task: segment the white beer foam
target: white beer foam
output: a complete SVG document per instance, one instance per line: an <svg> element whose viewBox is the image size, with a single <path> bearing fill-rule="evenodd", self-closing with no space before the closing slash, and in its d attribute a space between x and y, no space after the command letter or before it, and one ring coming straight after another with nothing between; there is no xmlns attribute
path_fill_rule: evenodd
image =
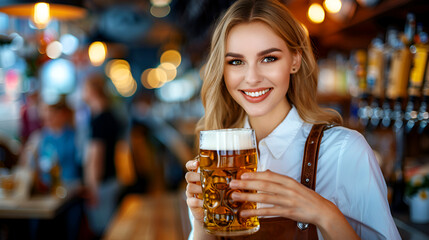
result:
<svg viewBox="0 0 429 240"><path fill-rule="evenodd" d="M242 150L251 149L256 147L256 143L254 142L254 138L252 138L253 133L253 129L220 129L222 130L201 131L200 138L200 149L209 150Z"/></svg>

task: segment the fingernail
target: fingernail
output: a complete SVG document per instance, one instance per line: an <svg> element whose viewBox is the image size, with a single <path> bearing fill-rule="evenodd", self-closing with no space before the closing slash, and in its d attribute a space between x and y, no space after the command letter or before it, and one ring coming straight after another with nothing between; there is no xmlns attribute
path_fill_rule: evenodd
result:
<svg viewBox="0 0 429 240"><path fill-rule="evenodd" d="M238 197L240 196L239 193L235 192L231 194L231 197L234 199L240 198Z"/></svg>
<svg viewBox="0 0 429 240"><path fill-rule="evenodd" d="M232 180L230 183L230 187L236 187L238 184L237 180Z"/></svg>
<svg viewBox="0 0 429 240"><path fill-rule="evenodd" d="M195 162L197 161L193 162L192 166L195 167L197 167L197 162Z"/></svg>

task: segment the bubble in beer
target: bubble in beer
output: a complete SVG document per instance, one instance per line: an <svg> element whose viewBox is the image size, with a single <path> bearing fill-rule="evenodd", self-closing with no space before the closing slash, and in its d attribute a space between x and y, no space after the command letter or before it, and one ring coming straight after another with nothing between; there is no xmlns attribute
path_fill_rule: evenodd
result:
<svg viewBox="0 0 429 240"><path fill-rule="evenodd" d="M219 204L219 200L220 198L219 193L212 190L208 190L204 192L204 197L206 200L205 202L207 207L212 208L214 208L218 206Z"/></svg>
<svg viewBox="0 0 429 240"><path fill-rule="evenodd" d="M213 216L214 221L218 226L222 227L226 227L230 225L233 221L234 219L234 215L232 211L226 207L225 206L221 206L217 208L216 208L213 213L214 213Z"/></svg>

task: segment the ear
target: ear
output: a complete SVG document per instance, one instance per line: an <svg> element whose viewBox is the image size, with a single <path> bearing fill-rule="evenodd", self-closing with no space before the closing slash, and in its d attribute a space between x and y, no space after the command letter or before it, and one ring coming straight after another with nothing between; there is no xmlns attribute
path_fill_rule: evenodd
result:
<svg viewBox="0 0 429 240"><path fill-rule="evenodd" d="M291 74L295 74L300 69L301 65L301 61L302 57L301 56L301 52L297 51L293 54L292 59L291 70Z"/></svg>

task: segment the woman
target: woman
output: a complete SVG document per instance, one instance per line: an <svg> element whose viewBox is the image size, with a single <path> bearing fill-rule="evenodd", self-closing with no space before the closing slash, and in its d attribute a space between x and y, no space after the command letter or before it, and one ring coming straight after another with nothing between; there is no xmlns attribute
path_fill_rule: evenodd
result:
<svg viewBox="0 0 429 240"><path fill-rule="evenodd" d="M255 129L259 153L258 173L243 174L242 179L231 181L231 188L257 190L257 194L237 193L232 196L235 201L254 201L259 203L258 209L243 211L241 216L259 216L263 218L276 216L316 225L318 239L400 239L399 235L391 216L386 196L386 187L382 174L371 149L360 133L341 127L335 127L325 131L319 151L316 188L314 192L297 181L300 177L305 142L313 124L342 124L342 118L334 111L320 108L316 101L317 67L308 37L300 24L282 4L276 1L239 0L232 5L218 24L213 36L210 55L206 66L201 96L206 113L199 123L197 130L243 127L250 127ZM187 203L193 218L193 231L190 237L197 239L214 238L203 231L203 219L202 200L195 197L201 192L199 173L191 172L197 169L199 163L195 160L187 162Z"/></svg>

